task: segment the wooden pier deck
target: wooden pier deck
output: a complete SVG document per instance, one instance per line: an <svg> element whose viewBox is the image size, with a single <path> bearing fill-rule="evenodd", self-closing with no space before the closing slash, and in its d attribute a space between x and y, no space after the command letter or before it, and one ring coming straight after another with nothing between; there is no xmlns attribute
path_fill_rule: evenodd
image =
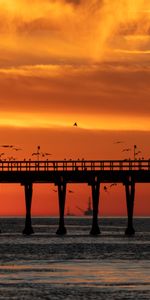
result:
<svg viewBox="0 0 150 300"><path fill-rule="evenodd" d="M122 183L125 187L127 210L128 222L126 232L129 235L133 235L135 232L133 225L133 216L135 192L135 185L138 183L150 183L150 160L83 160L63 160L52 161L48 160L42 161L0 161L0 183L19 183L24 186L25 190L26 216L24 234L29 234L33 233L33 230L31 222L31 210L33 186L34 183L54 183L58 188L59 212L59 226L56 234L66 234L66 229L64 220L64 216L66 193L66 186L70 183L86 183L91 186L92 194L93 213L91 234L95 235L100 233L98 222L98 209L100 197L100 183Z"/></svg>

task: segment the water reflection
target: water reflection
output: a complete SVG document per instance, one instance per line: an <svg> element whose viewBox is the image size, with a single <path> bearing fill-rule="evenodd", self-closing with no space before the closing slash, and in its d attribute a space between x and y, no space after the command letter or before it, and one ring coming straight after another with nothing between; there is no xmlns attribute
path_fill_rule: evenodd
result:
<svg viewBox="0 0 150 300"><path fill-rule="evenodd" d="M93 286L100 287L108 286L112 286L116 288L124 287L133 288L140 288L145 286L150 289L150 286L148 287L150 280L150 275L149 266L147 261L134 262L130 263L130 261L122 262L115 261L107 262L94 261L92 262L88 261L84 262L79 260L75 261L59 262L47 262L47 264L39 262L37 262L31 265L27 264L23 264L13 265L1 266L0 268L1 272L0 277L0 284L3 282L7 283L12 284L20 282L26 283L30 282L34 283L55 284L73 284Z"/></svg>
<svg viewBox="0 0 150 300"><path fill-rule="evenodd" d="M140 230L136 234L134 238L128 238L124 236L124 230L126 223L126 219L103 219L102 234L97 237L88 236L91 224L91 219L69 219L67 224L68 234L64 237L57 237L55 234L58 224L58 219L47 219L33 219L36 234L31 237L24 237L21 233L24 226L24 219L1 219L1 225L2 232L0 236L0 300L11 299L35 300L39 299L62 300L78 300L82 299L91 300L96 299L107 300L121 299L140 300L150 300L150 254L149 250L150 236L149 230L150 226L150 221L147 219L136 219L136 227Z"/></svg>

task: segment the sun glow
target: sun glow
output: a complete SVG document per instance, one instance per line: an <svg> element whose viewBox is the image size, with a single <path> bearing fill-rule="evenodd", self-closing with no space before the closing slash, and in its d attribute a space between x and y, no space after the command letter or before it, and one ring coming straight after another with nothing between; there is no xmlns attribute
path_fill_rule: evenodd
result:
<svg viewBox="0 0 150 300"><path fill-rule="evenodd" d="M124 0L120 1L116 0L112 1L106 0L102 2L97 0L81 0L77 6L74 1L67 1L63 0L51 1L46 0L42 1L38 0L34 1L23 0L19 2L16 0L0 0L0 7L1 27L0 32L3 36L3 41L1 46L7 47L9 44L9 50L17 52L21 50L25 52L29 50L33 54L35 54L35 44L38 44L38 51L43 54L48 56L55 55L58 57L75 57L100 61L107 58L112 55L111 49L114 48L113 42L114 38L119 37L121 31L126 27L126 31L131 31L133 36L137 35L139 31L139 21L140 23L140 34L147 34L149 29L149 15L145 13L146 17L143 17L141 25L141 14L150 10L150 2L143 0ZM124 46L122 41L120 46Z"/></svg>
<svg viewBox="0 0 150 300"><path fill-rule="evenodd" d="M80 127L93 129L132 130L149 130L150 126L148 117L149 101L148 103L149 87L148 81L149 71L148 62L150 51L149 26L150 16L150 1L142 0L103 1L95 0L81 0L77 2L73 0L68 1L64 0L36 0L32 1L26 0L19 1L13 0L0 0L0 31L1 43L0 47L1 65L0 71L1 105L1 117L0 126L8 126L42 128L47 128L55 126L70 126L75 120L79 120ZM144 101L141 109L139 102ZM130 102L130 105L126 105L126 101Z"/></svg>
<svg viewBox="0 0 150 300"><path fill-rule="evenodd" d="M97 115L77 115L71 114L73 115L67 114L62 116L61 114L48 114L20 113L16 114L6 113L0 118L0 127L5 127L28 128L33 128L37 129L46 128L44 129L53 128L73 128L74 121L77 121L78 126L75 130L81 129L98 130L115 130L119 131L120 130L124 130L129 131L127 130L150 131L150 122L149 118L145 118L126 116Z"/></svg>

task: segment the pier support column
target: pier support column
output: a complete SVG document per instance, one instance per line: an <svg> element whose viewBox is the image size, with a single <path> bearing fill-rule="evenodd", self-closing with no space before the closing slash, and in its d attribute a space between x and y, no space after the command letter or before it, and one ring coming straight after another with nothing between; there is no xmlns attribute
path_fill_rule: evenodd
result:
<svg viewBox="0 0 150 300"><path fill-rule="evenodd" d="M24 189L25 187L25 200L26 208L26 212L25 227L23 231L23 234L28 235L33 234L34 232L32 227L31 216L31 211L32 195L32 183L28 183L30 184L25 184Z"/></svg>
<svg viewBox="0 0 150 300"><path fill-rule="evenodd" d="M100 231L98 223L98 213L99 199L100 185L101 184L96 181L92 184L92 199L93 209L93 213L92 228L90 232L91 235L96 235L100 234Z"/></svg>
<svg viewBox="0 0 150 300"><path fill-rule="evenodd" d="M59 226L56 232L57 235L65 235L67 232L66 227L65 229L64 218L65 205L66 193L66 183L61 183L59 184L58 185L58 190L59 206Z"/></svg>
<svg viewBox="0 0 150 300"><path fill-rule="evenodd" d="M128 221L127 227L125 231L125 234L129 236L131 236L135 234L135 231L133 227L133 213L134 205L135 189L135 182L131 181L132 182L129 182L125 184L126 198L127 207Z"/></svg>

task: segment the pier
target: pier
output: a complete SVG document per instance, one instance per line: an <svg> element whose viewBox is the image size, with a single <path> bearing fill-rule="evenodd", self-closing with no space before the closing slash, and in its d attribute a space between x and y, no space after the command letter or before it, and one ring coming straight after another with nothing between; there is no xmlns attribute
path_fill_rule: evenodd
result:
<svg viewBox="0 0 150 300"><path fill-rule="evenodd" d="M52 183L56 185L58 189L59 213L59 222L57 232L58 235L63 235L67 233L67 230L65 226L65 218L64 218L67 184L85 183L91 186L92 204L93 211L92 224L90 234L95 235L100 234L100 230L98 222L98 210L100 202L100 187L101 183L120 183L124 185L125 189L127 212L127 227L124 234L131 236L134 235L135 231L133 222L134 210L135 188L137 183L150 183L150 160L104 160L106 161L98 160L83 160L72 160L52 161L48 160L42 161L0 161L0 183L19 183L24 187L26 210L25 227L23 231L23 234L29 235L33 233L31 212L33 185L36 183L40 184L45 183Z"/></svg>

